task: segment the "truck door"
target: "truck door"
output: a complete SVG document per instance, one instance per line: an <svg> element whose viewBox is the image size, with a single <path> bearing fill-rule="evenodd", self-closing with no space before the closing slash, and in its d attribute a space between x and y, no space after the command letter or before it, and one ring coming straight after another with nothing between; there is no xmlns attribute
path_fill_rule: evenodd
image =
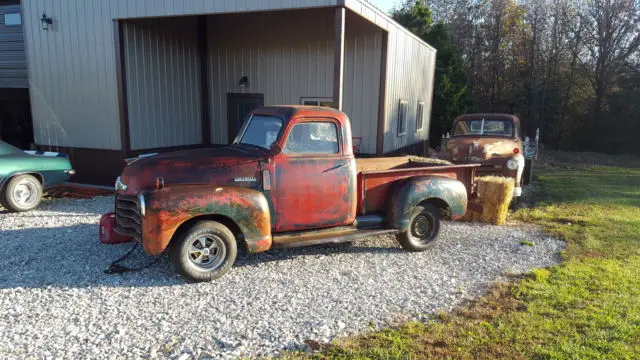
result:
<svg viewBox="0 0 640 360"><path fill-rule="evenodd" d="M354 156L345 157L339 130L339 123L332 119L298 119L284 136L285 141L282 151L275 158L275 182L272 197L276 214L275 230L279 232L320 228L345 225L349 222L352 197L350 187L355 187L349 171L354 171Z"/></svg>

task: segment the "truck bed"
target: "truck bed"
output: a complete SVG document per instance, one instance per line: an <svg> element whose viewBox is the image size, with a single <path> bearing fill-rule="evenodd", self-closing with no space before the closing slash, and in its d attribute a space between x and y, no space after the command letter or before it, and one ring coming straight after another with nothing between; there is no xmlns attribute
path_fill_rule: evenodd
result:
<svg viewBox="0 0 640 360"><path fill-rule="evenodd" d="M424 159L408 156L403 157L365 158L356 159L358 191L358 198L357 215L363 215L369 213L383 212L387 210L387 201L394 182L406 178L418 176L439 176L459 180L465 185L469 197L473 192L473 181L476 170L481 164L452 165L436 159Z"/></svg>

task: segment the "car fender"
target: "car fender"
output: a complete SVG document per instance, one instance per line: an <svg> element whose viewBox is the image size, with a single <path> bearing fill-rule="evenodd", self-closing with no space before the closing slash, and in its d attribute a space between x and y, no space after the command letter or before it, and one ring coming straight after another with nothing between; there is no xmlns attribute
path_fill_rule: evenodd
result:
<svg viewBox="0 0 640 360"><path fill-rule="evenodd" d="M425 201L430 200L443 201L451 211L451 218L455 220L460 218L465 214L467 206L467 190L463 183L458 180L443 177L433 176L425 176L421 177L413 177L400 181L394 189L390 201L390 207L389 226L401 231L406 231L409 227L408 218L414 207Z"/></svg>
<svg viewBox="0 0 640 360"><path fill-rule="evenodd" d="M143 244L146 251L154 256L164 251L181 225L188 221L201 216L221 216L231 219L239 228L250 252L259 252L268 250L271 246L271 225L268 201L262 192L253 189L241 187L232 187L200 186L190 186L168 187L148 193L143 193L145 214L142 221Z"/></svg>

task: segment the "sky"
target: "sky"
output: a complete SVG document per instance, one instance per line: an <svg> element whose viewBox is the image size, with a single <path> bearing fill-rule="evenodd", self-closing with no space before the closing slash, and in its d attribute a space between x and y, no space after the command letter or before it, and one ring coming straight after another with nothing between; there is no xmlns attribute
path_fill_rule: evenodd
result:
<svg viewBox="0 0 640 360"><path fill-rule="evenodd" d="M381 10L385 12L387 12L396 5L403 1L401 0L366 0L370 3L374 5Z"/></svg>

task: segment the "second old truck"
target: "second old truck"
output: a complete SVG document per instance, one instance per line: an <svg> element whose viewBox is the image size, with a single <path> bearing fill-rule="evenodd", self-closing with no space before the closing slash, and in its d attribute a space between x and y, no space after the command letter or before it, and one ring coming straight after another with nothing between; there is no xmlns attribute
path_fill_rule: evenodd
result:
<svg viewBox="0 0 640 360"><path fill-rule="evenodd" d="M208 281L220 277L232 267L240 250L256 253L279 247L292 247L354 240L380 234L394 234L402 247L410 251L424 251L435 243L441 226L441 218L458 219L465 214L469 195L473 193L473 177L477 165L432 165L402 157L354 159L349 119L344 113L330 108L297 106L275 106L257 109L250 113L233 143L225 147L188 150L140 157L130 161L116 182L115 231L134 237L150 256L168 252L178 272L192 281Z"/></svg>

